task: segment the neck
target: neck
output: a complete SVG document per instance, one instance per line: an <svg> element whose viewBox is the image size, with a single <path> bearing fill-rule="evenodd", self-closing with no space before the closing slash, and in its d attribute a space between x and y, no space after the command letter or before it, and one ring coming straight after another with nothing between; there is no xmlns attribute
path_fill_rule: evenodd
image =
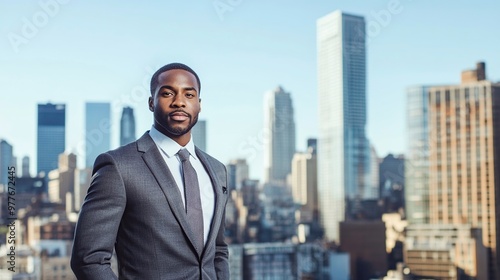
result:
<svg viewBox="0 0 500 280"><path fill-rule="evenodd" d="M183 147L187 145L191 138L191 131L189 131L181 135L176 135L171 133L162 127L162 126L155 123L154 127L161 133L166 136L170 138Z"/></svg>

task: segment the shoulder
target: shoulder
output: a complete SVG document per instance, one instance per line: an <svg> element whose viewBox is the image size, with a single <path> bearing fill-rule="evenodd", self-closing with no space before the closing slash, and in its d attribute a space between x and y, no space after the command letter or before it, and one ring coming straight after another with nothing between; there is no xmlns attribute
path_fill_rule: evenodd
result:
<svg viewBox="0 0 500 280"><path fill-rule="evenodd" d="M143 153L147 151L152 148L156 148L155 144L147 132L137 140L125 145L112 150L110 150L100 154L96 159L94 166L99 165L103 163L110 163L118 165L128 165L136 162L138 158L142 157Z"/></svg>

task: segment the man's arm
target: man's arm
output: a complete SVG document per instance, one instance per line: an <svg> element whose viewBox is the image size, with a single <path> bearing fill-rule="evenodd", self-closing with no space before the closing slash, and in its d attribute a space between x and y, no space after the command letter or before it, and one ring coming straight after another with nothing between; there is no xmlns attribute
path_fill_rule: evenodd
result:
<svg viewBox="0 0 500 280"><path fill-rule="evenodd" d="M71 261L71 267L78 279L90 279L94 280L103 279L118 279L111 269L111 259L118 230L126 203L126 195L123 181L118 171L114 160L112 156L106 153L98 156L94 165L93 175L91 184L84 202L80 211L79 218L76 228Z"/></svg>
<svg viewBox="0 0 500 280"><path fill-rule="evenodd" d="M225 234L224 236L225 228L225 210L224 212L217 236L216 240L216 244L215 261L214 261L217 278L223 280L230 279L229 267L228 258L229 256L227 243L225 241Z"/></svg>

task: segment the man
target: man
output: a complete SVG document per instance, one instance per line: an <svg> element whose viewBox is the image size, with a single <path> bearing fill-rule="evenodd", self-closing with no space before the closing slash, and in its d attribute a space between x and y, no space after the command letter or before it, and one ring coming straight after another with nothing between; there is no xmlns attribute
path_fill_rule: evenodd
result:
<svg viewBox="0 0 500 280"><path fill-rule="evenodd" d="M197 74L185 64L173 63L161 67L151 78L151 95L148 102L154 117L153 127L136 141L98 156L94 164L92 181L81 210L76 230L71 262L71 266L78 279L117 279L110 266L110 260L115 249L118 262L119 279L229 279L228 250L224 238L224 213L228 196L226 186L226 170L222 163L195 147L191 135L191 128L196 124L201 107L200 91L201 85Z"/></svg>

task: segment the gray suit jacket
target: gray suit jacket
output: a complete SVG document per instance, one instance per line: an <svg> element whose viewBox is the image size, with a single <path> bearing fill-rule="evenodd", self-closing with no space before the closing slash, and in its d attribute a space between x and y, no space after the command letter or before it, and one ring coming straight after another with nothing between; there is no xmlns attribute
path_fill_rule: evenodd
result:
<svg viewBox="0 0 500 280"><path fill-rule="evenodd" d="M81 209L76 229L71 261L71 266L78 279L117 279L110 266L110 261L115 247L118 261L120 279L229 279L228 250L224 238L225 207L228 197L226 189L226 170L224 165L204 152L196 148L196 152L211 178L216 199L215 210L208 238L203 252L199 253L195 248L193 234L188 224L180 192L171 174L156 145L147 132L140 139L127 145L100 155L95 161L91 185Z"/></svg>

